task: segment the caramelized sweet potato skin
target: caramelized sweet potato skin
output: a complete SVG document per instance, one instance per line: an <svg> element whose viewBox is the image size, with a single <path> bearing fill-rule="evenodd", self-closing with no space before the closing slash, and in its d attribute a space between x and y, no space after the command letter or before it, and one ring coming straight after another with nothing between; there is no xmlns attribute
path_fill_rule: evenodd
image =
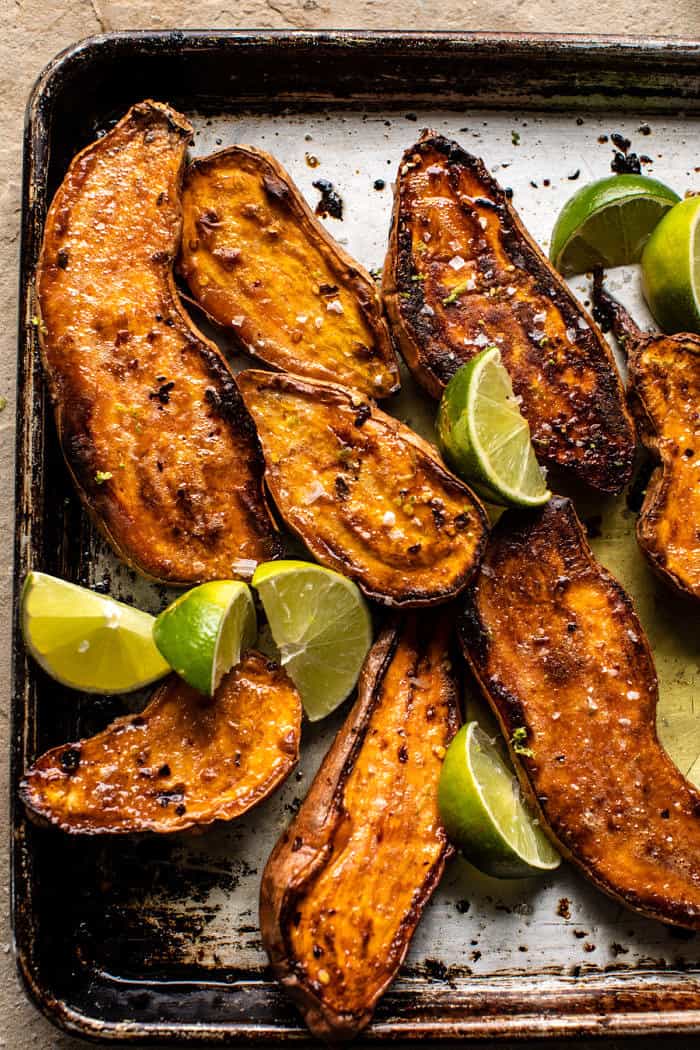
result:
<svg viewBox="0 0 700 1050"><path fill-rule="evenodd" d="M279 556L281 545L264 497L262 459L256 437L232 375L218 349L198 332L183 310L174 287L172 268L181 233L180 185L191 126L170 107L147 101L134 106L110 132L76 156L49 209L36 279L42 353L64 456L84 504L119 555L142 574L173 584L250 574L248 563Z"/></svg>
<svg viewBox="0 0 700 1050"><path fill-rule="evenodd" d="M277 508L288 526L296 532L319 562L354 579L369 597L388 605L413 607L447 601L465 587L477 566L486 539L487 521L482 506L468 488L445 468L434 449L402 424L345 388L288 375L251 370L239 374L238 383L249 411L255 422L266 462L266 480Z"/></svg>
<svg viewBox="0 0 700 1050"><path fill-rule="evenodd" d="M637 538L643 553L659 574L683 595L700 600L700 336L686 333L670 336L642 332L624 308L603 288L601 275L596 275L594 295L598 308L609 323L628 356L629 397L641 440L657 464L648 485L644 502L637 523Z"/></svg>
<svg viewBox="0 0 700 1050"><path fill-rule="evenodd" d="M470 590L460 627L464 651L511 745L521 779L555 845L602 890L650 918L700 930L700 795L684 778L662 749L656 734L657 679L650 648L629 596L594 558L570 501L555 497L540 512L506 512L494 530L479 578ZM522 737L513 748L514 731Z"/></svg>
<svg viewBox="0 0 700 1050"><path fill-rule="evenodd" d="M51 749L35 761L22 780L20 794L31 817L70 833L114 834L150 831L168 833L238 817L271 793L290 773L298 759L301 724L301 700L287 673L259 653L249 649L241 662L223 679L213 699L205 698L173 674L159 686L141 715L121 717L95 737Z"/></svg>
<svg viewBox="0 0 700 1050"><path fill-rule="evenodd" d="M321 380L336 381L379 399L399 390L398 365L377 291L370 275L337 244L313 214L288 174L272 156L250 146L235 146L192 163L186 174L183 198L184 220L181 269L197 302L211 318L233 332L243 349L278 369Z"/></svg>
<svg viewBox="0 0 700 1050"><path fill-rule="evenodd" d="M401 351L417 380L436 398L457 369L487 345L498 345L530 426L536 453L542 461L565 468L584 482L604 492L620 493L631 478L634 453L634 430L612 355L602 335L530 236L503 191L479 159L465 152L454 142L427 131L418 143L405 153L399 171L390 239L383 280L384 301Z"/></svg>
<svg viewBox="0 0 700 1050"><path fill-rule="evenodd" d="M398 971L423 910L437 884L451 850L438 814L437 791L443 755L459 724L459 704L451 651L452 612L446 610L430 620L407 616L386 629L370 651L361 677L357 701L326 757L299 812L275 848L262 875L260 929L274 972L298 1005L311 1032L332 1041L350 1038L369 1022L377 1002Z"/></svg>

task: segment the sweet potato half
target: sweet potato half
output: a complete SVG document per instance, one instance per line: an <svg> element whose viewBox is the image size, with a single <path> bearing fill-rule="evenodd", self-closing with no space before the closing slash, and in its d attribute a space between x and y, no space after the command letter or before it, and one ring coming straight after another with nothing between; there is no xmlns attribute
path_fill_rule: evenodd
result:
<svg viewBox="0 0 700 1050"><path fill-rule="evenodd" d="M173 675L158 687L142 714L120 718L93 738L50 749L29 768L19 790L30 817L70 833L113 834L151 831L166 834L237 817L268 796L286 778L297 763L301 728L301 700L286 672L252 649L222 681L212 699L204 697Z"/></svg>
<svg viewBox="0 0 700 1050"><path fill-rule="evenodd" d="M265 501L259 445L231 373L217 348L197 331L180 305L171 273L181 233L180 187L190 125L171 108L148 100L133 107L112 130L75 157L48 213L36 279L41 349L64 457L86 507L119 556L144 575L169 583L190 583L218 577L249 576L255 562L279 555L280 543Z"/></svg>
<svg viewBox="0 0 700 1050"><path fill-rule="evenodd" d="M486 516L478 500L464 484L447 471L433 448L409 429L356 394L341 387L286 374L249 370L238 375L239 387L259 433L265 459L267 484L283 520L296 532L319 562L354 579L369 597L388 605L410 607L445 602L465 587L477 566L486 538Z"/></svg>
<svg viewBox="0 0 700 1050"><path fill-rule="evenodd" d="M594 298L603 318L608 322L628 356L629 388L628 394L642 442L657 464L648 485L636 528L639 545L651 564L664 579L684 595L700 600L700 337L693 334L664 335L642 332L627 312L603 287L601 274L597 274L594 284Z"/></svg>
<svg viewBox="0 0 700 1050"><path fill-rule="evenodd" d="M438 816L437 793L442 757L459 724L459 704L451 651L452 613L443 612L428 621L411 616L398 620L381 634L368 656L361 676L357 701L327 755L295 819L276 846L262 875L260 929L274 972L297 1003L311 1032L332 1041L350 1038L369 1022L377 1002L397 973L425 905L439 881L451 849Z"/></svg>
<svg viewBox="0 0 700 1050"><path fill-rule="evenodd" d="M604 337L532 239L503 191L479 159L465 152L457 143L428 131L404 154L399 171L389 245L383 276L384 301L401 351L417 380L436 398L457 369L487 345L498 345L529 424L538 459L561 467L602 492L620 493L631 478L635 446L634 429L615 364Z"/></svg>
<svg viewBox="0 0 700 1050"><path fill-rule="evenodd" d="M194 161L187 170L183 193L184 227L180 267L197 302L211 318L231 331L244 350L276 368L317 379L336 381L379 399L399 390L398 365L376 288L369 274L338 245L312 213L290 176L272 156L250 146L236 146Z"/></svg>
<svg viewBox="0 0 700 1050"><path fill-rule="evenodd" d="M666 923L700 930L700 794L687 782L663 750L656 733L657 680L650 648L629 596L593 556L571 502L555 496L541 512L506 512L495 528L478 579L470 590L460 628L464 651L508 739L522 781L555 845L600 888L630 908Z"/></svg>

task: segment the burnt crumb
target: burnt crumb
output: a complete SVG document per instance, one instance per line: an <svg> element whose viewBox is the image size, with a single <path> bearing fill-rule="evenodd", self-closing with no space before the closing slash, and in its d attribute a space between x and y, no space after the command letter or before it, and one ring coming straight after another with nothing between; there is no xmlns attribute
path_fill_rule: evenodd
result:
<svg viewBox="0 0 700 1050"><path fill-rule="evenodd" d="M568 633L572 634L573 633L577 630L577 626L575 622L568 622L567 625L566 629Z"/></svg>
<svg viewBox="0 0 700 1050"><path fill-rule="evenodd" d="M63 248L57 252L56 260L58 267L62 269L66 269L68 265L69 261L69 254L67 249Z"/></svg>
<svg viewBox="0 0 700 1050"><path fill-rule="evenodd" d="M549 178L545 178L544 180L543 178L543 186L548 188L551 184L551 180Z"/></svg>
<svg viewBox="0 0 700 1050"><path fill-rule="evenodd" d="M297 814L300 808L302 803L302 799L297 796L295 796L290 803L286 803L284 807L285 811L286 811L293 815Z"/></svg>
<svg viewBox="0 0 700 1050"><path fill-rule="evenodd" d="M343 203L342 199L330 181L326 179L318 179L312 183L313 187L319 190L321 194L321 198L315 208L315 213L321 217L325 217L329 216L339 220L343 219Z"/></svg>
<svg viewBox="0 0 700 1050"><path fill-rule="evenodd" d="M477 962L481 957L483 953L479 950L473 950L470 954L472 962Z"/></svg>
<svg viewBox="0 0 700 1050"><path fill-rule="evenodd" d="M584 119L581 117L577 117L576 119L576 123L579 127L580 126L584 124Z"/></svg>
<svg viewBox="0 0 700 1050"><path fill-rule="evenodd" d="M363 402L358 408L354 420L354 424L357 428L361 428L371 415L371 409L369 405Z"/></svg>
<svg viewBox="0 0 700 1050"><path fill-rule="evenodd" d="M425 968L428 978L439 981L446 981L448 976L448 969L446 965L439 960L429 958L425 960Z"/></svg>
<svg viewBox="0 0 700 1050"><path fill-rule="evenodd" d="M614 145L618 147L623 153L627 153L629 150L631 145L631 141L620 133L614 132L609 136Z"/></svg>
<svg viewBox="0 0 700 1050"><path fill-rule="evenodd" d="M457 911L461 914L465 914L469 911L470 907L470 902L465 899L461 899L455 904Z"/></svg>
<svg viewBox="0 0 700 1050"><path fill-rule="evenodd" d="M513 187L507 186L509 187L505 187L504 191L506 198L506 199L511 200L513 197L514 192L512 188Z"/></svg>
<svg viewBox="0 0 700 1050"><path fill-rule="evenodd" d="M612 942L610 946L611 953L616 957L621 955L628 954L629 949L624 947L620 944L616 942Z"/></svg>
<svg viewBox="0 0 700 1050"><path fill-rule="evenodd" d="M616 151L611 162L611 170L617 174L639 174L641 171L641 165L639 157L634 152L626 155L618 151Z"/></svg>
<svg viewBox="0 0 700 1050"><path fill-rule="evenodd" d="M149 393L149 400L157 400L162 405L168 404L170 399L170 392L175 386L175 381L170 381L160 385L159 389L155 392Z"/></svg>
<svg viewBox="0 0 700 1050"><path fill-rule="evenodd" d="M577 169L566 177L570 181L574 181L578 179L580 175L580 169Z"/></svg>
<svg viewBox="0 0 700 1050"><path fill-rule="evenodd" d="M313 169L319 166L320 161L318 157L308 152L305 155L305 159L307 166Z"/></svg>
<svg viewBox="0 0 700 1050"><path fill-rule="evenodd" d="M378 178L373 182L373 188L377 191L381 191L385 189L386 184L384 179Z"/></svg>
<svg viewBox="0 0 700 1050"><path fill-rule="evenodd" d="M601 144L606 144L609 140L609 139L608 135L604 134L599 136L597 141Z"/></svg>
<svg viewBox="0 0 700 1050"><path fill-rule="evenodd" d="M578 939L582 939L587 936L587 932L583 930L574 930L573 933L574 937Z"/></svg>
<svg viewBox="0 0 700 1050"><path fill-rule="evenodd" d="M649 124L644 121L637 129L639 133L646 136L650 135L652 130Z"/></svg>
<svg viewBox="0 0 700 1050"><path fill-rule="evenodd" d="M588 953L592 952L596 950L596 946L594 944L590 943L585 943L583 946L584 951Z"/></svg>
<svg viewBox="0 0 700 1050"><path fill-rule="evenodd" d="M652 164L654 159L645 154L641 154L639 157L641 164Z"/></svg>
<svg viewBox="0 0 700 1050"><path fill-rule="evenodd" d="M525 953L529 951L528 946L522 945L521 944L518 948L519 952Z"/></svg>
<svg viewBox="0 0 700 1050"><path fill-rule="evenodd" d="M583 521L586 530L586 534L589 539L598 538L602 536L602 515L593 515Z"/></svg>
<svg viewBox="0 0 700 1050"><path fill-rule="evenodd" d="M177 816L183 816L186 812L186 807L184 803L180 803L175 807L175 812Z"/></svg>
<svg viewBox="0 0 700 1050"><path fill-rule="evenodd" d="M64 773L71 775L75 773L78 769L80 764L81 756L80 750L74 747L70 747L63 751L60 756L60 764Z"/></svg>
<svg viewBox="0 0 700 1050"><path fill-rule="evenodd" d="M158 776L168 778L171 774L171 770L168 764L164 764L159 768L158 772Z"/></svg>
<svg viewBox="0 0 700 1050"><path fill-rule="evenodd" d="M405 744L402 744L398 750L397 756L400 763L405 764L408 760L408 750Z"/></svg>
<svg viewBox="0 0 700 1050"><path fill-rule="evenodd" d="M536 181L532 180L530 180L530 186L533 188L538 188L538 184Z"/></svg>
<svg viewBox="0 0 700 1050"><path fill-rule="evenodd" d="M557 915L567 920L571 918L570 905L569 898L563 897L559 900L556 912Z"/></svg>
<svg viewBox="0 0 700 1050"><path fill-rule="evenodd" d="M303 842L301 836L296 836L292 842L291 851L296 853L302 846Z"/></svg>

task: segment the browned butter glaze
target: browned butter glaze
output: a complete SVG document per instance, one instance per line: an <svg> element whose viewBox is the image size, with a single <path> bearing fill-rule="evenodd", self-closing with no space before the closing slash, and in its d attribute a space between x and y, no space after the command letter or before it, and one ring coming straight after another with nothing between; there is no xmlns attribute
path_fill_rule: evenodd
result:
<svg viewBox="0 0 700 1050"><path fill-rule="evenodd" d="M651 564L664 579L684 595L700 600L700 336L686 333L671 336L641 331L628 313L604 288L601 273L596 275L594 294L597 305L610 324L628 356L629 396L641 439L657 464L648 486L637 524L637 537L641 548Z"/></svg>
<svg viewBox="0 0 700 1050"><path fill-rule="evenodd" d="M479 561L486 537L487 523L484 510L469 488L446 469L434 448L401 423L377 409L372 403L345 388L285 374L251 370L241 373L237 382L256 425L265 457L267 484L283 520L298 534L319 562L354 579L367 595L387 605L410 607L445 602L467 585Z"/></svg>
<svg viewBox="0 0 700 1050"><path fill-rule="evenodd" d="M459 367L489 345L498 346L529 424L538 459L564 468L588 484L605 492L620 493L631 478L635 445L634 430L612 355L602 334L528 233L504 192L480 160L464 151L457 143L427 131L403 156L399 170L390 239L383 280L384 301L403 355L418 381L436 398Z"/></svg>
<svg viewBox="0 0 700 1050"><path fill-rule="evenodd" d="M523 783L555 845L602 890L652 919L700 930L700 794L681 774L660 745L656 731L657 679L649 645L628 594L594 558L570 501L556 497L538 512L506 512L494 530L479 577L470 590L460 625L464 651L509 741L519 729L513 756Z"/></svg>
<svg viewBox="0 0 700 1050"><path fill-rule="evenodd" d="M19 791L31 817L71 833L108 834L151 831L165 833L235 818L266 797L290 774L298 759L302 712L299 694L284 671L260 653L250 650L220 684L213 699L204 696L173 675L157 688L144 712L120 718L94 737L48 750L28 769Z"/></svg>
<svg viewBox="0 0 700 1050"><path fill-rule="evenodd" d="M351 1038L370 1021L376 1003L396 975L425 906L440 879L450 848L438 814L437 789L444 752L459 725L459 703L451 649L453 610L445 610L427 619L409 615L385 629L369 654L362 673L357 701L328 753L299 812L275 848L263 873L259 925L274 971L298 1005L311 1032L330 1041Z"/></svg>
<svg viewBox="0 0 700 1050"><path fill-rule="evenodd" d="M41 347L63 453L85 505L120 557L147 576L172 583L192 583L213 578L250 575L255 562L279 556L280 543L264 498L261 451L231 373L217 348L197 331L180 304L171 273L181 234L180 190L185 153L192 131L189 122L169 107L148 100L133 107L111 131L81 152L73 161L49 209L36 279Z"/></svg>

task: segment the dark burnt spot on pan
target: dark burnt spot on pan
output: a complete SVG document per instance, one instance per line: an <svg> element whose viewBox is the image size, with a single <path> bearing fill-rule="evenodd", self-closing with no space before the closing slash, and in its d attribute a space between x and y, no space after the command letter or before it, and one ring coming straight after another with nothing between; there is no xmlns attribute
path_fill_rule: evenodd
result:
<svg viewBox="0 0 700 1050"><path fill-rule="evenodd" d="M340 220L343 218L343 200L329 179L322 178L314 181L312 185L319 191L321 195L320 199L315 208L315 213L321 217L331 217Z"/></svg>

